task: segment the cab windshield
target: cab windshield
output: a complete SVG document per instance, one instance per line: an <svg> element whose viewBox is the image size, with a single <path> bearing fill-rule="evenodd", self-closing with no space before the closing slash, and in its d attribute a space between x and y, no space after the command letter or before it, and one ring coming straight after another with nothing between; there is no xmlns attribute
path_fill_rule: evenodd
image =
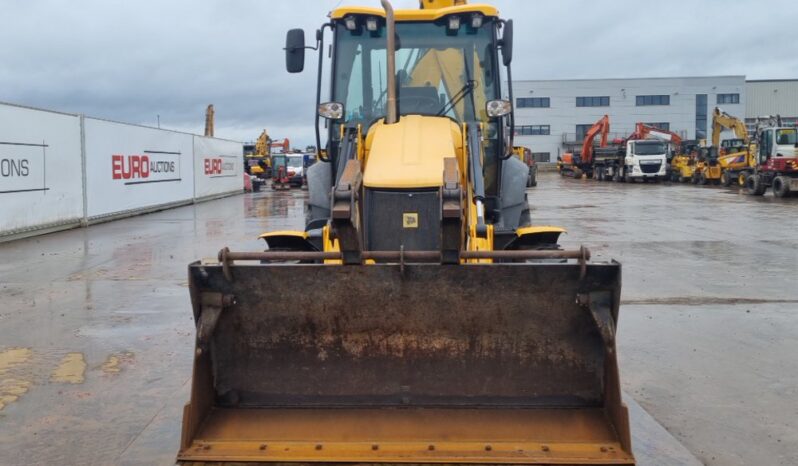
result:
<svg viewBox="0 0 798 466"><path fill-rule="evenodd" d="M643 156L650 155L661 155L666 154L666 147L665 143L656 141L644 141L634 143L634 154Z"/></svg>
<svg viewBox="0 0 798 466"><path fill-rule="evenodd" d="M446 116L460 122L479 120L489 123L485 108L487 101L499 98L498 80L495 74L494 22L486 20L481 27L475 28L464 22L457 30L450 29L448 20L431 23L397 22L397 44L396 59L399 115L412 114ZM337 26L337 35L333 90L334 100L345 104L345 124L363 124L365 130L377 120L385 116L387 95L385 25L381 24L376 31L368 31L361 20L356 29L350 31L342 23Z"/></svg>
<svg viewBox="0 0 798 466"><path fill-rule="evenodd" d="M781 129L776 132L776 145L793 145L798 144L798 130L794 129Z"/></svg>

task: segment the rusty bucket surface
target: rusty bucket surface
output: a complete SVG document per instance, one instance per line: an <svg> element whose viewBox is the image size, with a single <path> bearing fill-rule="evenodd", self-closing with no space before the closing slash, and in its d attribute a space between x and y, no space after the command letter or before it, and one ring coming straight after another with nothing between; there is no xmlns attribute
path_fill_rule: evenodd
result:
<svg viewBox="0 0 798 466"><path fill-rule="evenodd" d="M621 402L614 340L620 290L620 264L589 264L585 270L577 264L383 265L359 266L255 264L230 266L226 279L221 266L195 263L188 269L198 335L191 398L184 412L182 445L178 459L187 462L538 464L633 464L626 409Z"/></svg>

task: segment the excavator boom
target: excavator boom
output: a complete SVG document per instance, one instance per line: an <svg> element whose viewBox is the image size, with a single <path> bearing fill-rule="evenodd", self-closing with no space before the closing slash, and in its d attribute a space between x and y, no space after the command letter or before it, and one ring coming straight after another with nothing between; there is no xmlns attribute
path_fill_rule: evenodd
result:
<svg viewBox="0 0 798 466"><path fill-rule="evenodd" d="M207 137L214 137L215 128L215 111L213 105L208 105L206 112L205 128L204 135Z"/></svg>
<svg viewBox="0 0 798 466"><path fill-rule="evenodd" d="M716 107L713 113L713 128L712 145L718 147L720 144L721 133L725 130L732 130L734 133L736 138L743 140L744 144L748 144L749 140L749 136L746 125L744 121L729 114Z"/></svg>
<svg viewBox="0 0 798 466"><path fill-rule="evenodd" d="M636 128L634 133L627 138L630 140L642 140L651 137L664 141L673 143L676 147L682 145L682 138L679 134L666 130L647 125L643 123L637 123Z"/></svg>
<svg viewBox="0 0 798 466"><path fill-rule="evenodd" d="M594 148L594 141L597 136L601 135L599 146L603 148L607 146L608 140L608 135L610 131L610 120L607 114L598 121L586 132L582 147L581 159L583 163L589 163L592 161Z"/></svg>

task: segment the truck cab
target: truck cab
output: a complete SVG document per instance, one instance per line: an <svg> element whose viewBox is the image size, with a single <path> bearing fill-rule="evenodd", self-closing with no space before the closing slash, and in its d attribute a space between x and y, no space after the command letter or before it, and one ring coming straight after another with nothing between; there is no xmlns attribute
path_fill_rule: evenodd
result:
<svg viewBox="0 0 798 466"><path fill-rule="evenodd" d="M667 161L668 157L668 144L662 141L656 140L631 140L626 142L625 173L626 180L662 180L666 179L668 165Z"/></svg>
<svg viewBox="0 0 798 466"><path fill-rule="evenodd" d="M768 127L760 130L757 136L759 163L754 172L746 181L746 187L749 194L760 196L765 194L768 188L772 188L773 194L780 198L788 197L798 192L798 128L776 127Z"/></svg>
<svg viewBox="0 0 798 466"><path fill-rule="evenodd" d="M763 129L759 136L759 146L760 163L765 164L768 158L787 159L794 159L798 158L798 128L774 127Z"/></svg>

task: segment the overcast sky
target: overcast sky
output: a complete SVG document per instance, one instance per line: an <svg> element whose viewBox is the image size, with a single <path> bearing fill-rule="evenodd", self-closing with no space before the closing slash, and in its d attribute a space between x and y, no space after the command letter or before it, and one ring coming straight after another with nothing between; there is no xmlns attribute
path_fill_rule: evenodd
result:
<svg viewBox="0 0 798 466"><path fill-rule="evenodd" d="M340 4L379 5L379 0L296 0L285 2L270 0L26 0L3 0L0 36L0 101L22 104L154 126L158 114L163 127L199 132L203 131L205 105L215 103L217 136L240 140L254 140L265 127L273 138L290 137L297 147L312 144L316 65L311 53L304 75L287 75L282 48L287 28L305 27L309 39L331 9ZM556 1L496 0L503 17L516 20L514 78L521 79L745 75L750 79L798 78L798 7L795 0L738 1L734 0L625 1L563 0ZM396 7L417 7L417 0L395 0Z"/></svg>

